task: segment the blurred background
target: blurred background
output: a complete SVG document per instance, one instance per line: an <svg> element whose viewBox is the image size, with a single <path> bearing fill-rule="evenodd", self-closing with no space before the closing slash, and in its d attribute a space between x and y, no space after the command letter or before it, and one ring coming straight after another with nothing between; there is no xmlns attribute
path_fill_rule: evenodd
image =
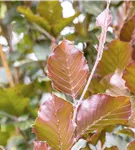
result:
<svg viewBox="0 0 135 150"><path fill-rule="evenodd" d="M0 57L1 55L0 64L0 145L7 150L29 150L33 149L33 141L35 140L35 136L32 132L32 125L37 116L37 112L41 103L50 96L52 91L59 95L56 91L52 90L51 82L49 78L47 78L47 69L46 65L48 56L56 46L60 42L65 38L71 41L82 51L87 60L90 71L94 63L96 55L96 51L95 47L98 43L98 39L100 34L101 29L95 26L96 18L106 7L106 1L64 1L59 1L0 1ZM113 16L113 21L108 30L106 43L118 38L120 30L123 25L125 20L130 18L133 14L135 9L135 2L112 1L110 8ZM116 137L111 136L109 142L120 142L123 144L127 144L128 139L124 139L120 137L115 141ZM89 91L88 95L91 95ZM70 97L68 97L69 101Z"/></svg>

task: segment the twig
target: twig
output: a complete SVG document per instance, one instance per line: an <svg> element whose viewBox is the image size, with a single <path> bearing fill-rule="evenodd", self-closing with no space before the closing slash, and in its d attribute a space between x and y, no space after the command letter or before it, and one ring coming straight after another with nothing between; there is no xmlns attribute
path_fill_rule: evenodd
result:
<svg viewBox="0 0 135 150"><path fill-rule="evenodd" d="M18 84L19 82L19 67L14 67L14 75L15 83Z"/></svg>
<svg viewBox="0 0 135 150"><path fill-rule="evenodd" d="M107 23L108 19L107 21L108 17L108 12L107 15L105 18L106 18L104 23L105 27L103 28L102 29L99 41L99 45L97 49L98 52L95 63L92 70L87 82L82 94L79 101L78 102L76 106L76 108L74 114L73 120L75 120L77 113L79 107L83 100L85 94L91 81L96 70L98 64L102 57L102 55L103 51L106 38L107 29L108 29ZM109 9L110 1L110 0L107 2L107 6L106 9Z"/></svg>
<svg viewBox="0 0 135 150"><path fill-rule="evenodd" d="M44 68L44 66L41 61L37 62L39 63L40 67L42 70L45 76L47 76L47 74Z"/></svg>
<svg viewBox="0 0 135 150"><path fill-rule="evenodd" d="M15 117L2 111L0 111L0 115L5 116L15 121L17 120L17 117Z"/></svg>
<svg viewBox="0 0 135 150"><path fill-rule="evenodd" d="M2 61L2 63L7 73L7 74L9 81L10 87L13 87L14 85L14 83L12 75L7 61L5 54L2 49L2 47L0 44L0 54Z"/></svg>
<svg viewBox="0 0 135 150"><path fill-rule="evenodd" d="M56 39L45 30L38 26L39 25L34 24L34 30L36 27L36 31L37 30L41 33L45 35L46 37L52 41L54 41Z"/></svg>

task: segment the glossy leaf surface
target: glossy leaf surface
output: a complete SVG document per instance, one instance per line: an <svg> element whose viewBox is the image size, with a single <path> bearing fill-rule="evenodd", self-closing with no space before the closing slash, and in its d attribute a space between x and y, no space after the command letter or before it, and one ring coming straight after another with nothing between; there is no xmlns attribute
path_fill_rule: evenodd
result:
<svg viewBox="0 0 135 150"><path fill-rule="evenodd" d="M130 99L131 98L122 96L114 97L108 95L102 94L97 94L99 95L94 95L92 96L88 99L84 101L83 101L78 110L77 119L77 132L78 136L91 132L91 131L99 129L99 130L109 125L122 124L126 124L131 113L131 106Z"/></svg>
<svg viewBox="0 0 135 150"><path fill-rule="evenodd" d="M116 68L121 69L119 70L123 70L129 63L131 61L132 49L131 45L129 43L120 41L119 40L115 40L113 41L107 45L107 49L104 50L103 55L101 61L100 61L98 66L97 71L101 76L104 76L110 73L111 73L115 72Z"/></svg>
<svg viewBox="0 0 135 150"><path fill-rule="evenodd" d="M53 96L42 104L38 113L38 116L35 122L33 132L35 133L39 140L46 141L52 148L56 150L63 149L67 150L71 148L74 141L74 133L75 127L73 121L72 123L73 108L72 104L54 95L51 95Z"/></svg>
<svg viewBox="0 0 135 150"><path fill-rule="evenodd" d="M54 89L59 90L57 91L63 92L73 97L77 97L77 96L85 85L88 74L88 67L85 59L82 52L78 50L75 46L68 41L67 40L63 40L61 44L56 47L53 52L50 56L47 63L48 65L48 75L51 80L52 80Z"/></svg>

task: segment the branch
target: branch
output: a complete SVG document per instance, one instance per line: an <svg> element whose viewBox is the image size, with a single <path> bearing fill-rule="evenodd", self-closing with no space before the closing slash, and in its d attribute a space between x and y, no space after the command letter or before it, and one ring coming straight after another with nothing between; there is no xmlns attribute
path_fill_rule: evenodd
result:
<svg viewBox="0 0 135 150"><path fill-rule="evenodd" d="M0 44L0 54L2 61L2 63L6 71L8 78L10 86L11 87L15 86L14 85L14 83L12 75L7 61L5 54L2 49L2 47Z"/></svg>
<svg viewBox="0 0 135 150"><path fill-rule="evenodd" d="M99 45L97 49L98 53L97 54L96 60L90 75L87 82L82 94L79 101L78 102L76 106L75 112L74 115L73 120L75 120L77 113L79 107L83 100L85 94L89 86L89 84L90 84L94 74L98 65L98 64L102 57L104 46L106 38L106 36L109 24L108 22L109 14L107 13L105 14L104 25L103 24L101 25L100 23L100 25L102 29L99 41ZM109 11L110 0L107 2L107 6L106 8L100 15L103 13L105 13L105 11Z"/></svg>

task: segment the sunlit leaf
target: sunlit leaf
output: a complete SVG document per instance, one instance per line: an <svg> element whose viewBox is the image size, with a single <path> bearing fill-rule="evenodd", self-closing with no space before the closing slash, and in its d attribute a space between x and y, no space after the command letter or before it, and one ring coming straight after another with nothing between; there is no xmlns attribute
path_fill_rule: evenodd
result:
<svg viewBox="0 0 135 150"><path fill-rule="evenodd" d="M38 141L34 141L34 150L49 150L48 146L46 142Z"/></svg>
<svg viewBox="0 0 135 150"><path fill-rule="evenodd" d="M108 90L107 88L106 93L112 96L129 96L129 91L125 85L125 82L122 77L123 73L124 72L118 69L117 68L115 72L110 79L109 83L108 84Z"/></svg>
<svg viewBox="0 0 135 150"><path fill-rule="evenodd" d="M35 23L44 29L48 31L51 35L56 36L61 32L63 28L69 25L76 17L80 15L80 13L76 13L76 14L72 16L67 18L63 18L62 7L60 2L58 1L40 1L37 7L37 11L38 15L33 13L28 7L20 6L18 7L18 11L23 14L24 14L27 19L31 22Z"/></svg>
<svg viewBox="0 0 135 150"><path fill-rule="evenodd" d="M102 94L97 94L99 95L94 95L87 99L88 100L83 101L78 110L77 117L77 135L80 136L84 134L88 133L94 130L100 130L109 125L122 124L126 124L131 113L131 106L130 99L131 98L122 96L114 97L108 95Z"/></svg>
<svg viewBox="0 0 135 150"><path fill-rule="evenodd" d="M119 40L115 40L113 41L107 45L107 49L104 50L103 55L101 61L100 61L98 66L97 71L101 76L104 76L110 73L111 73L115 72L116 68L121 69L119 70L123 70L130 62L131 61L132 49L131 45L129 43L120 41Z"/></svg>
<svg viewBox="0 0 135 150"><path fill-rule="evenodd" d="M71 97L76 97L80 92L84 86L85 85L88 74L88 67L86 63L85 57L84 57L82 52L77 49L73 44L66 40L63 40L63 42L55 48L53 52L50 56L48 60L48 75L51 80L52 80L54 89L59 90L57 91L63 92L67 94L73 96Z"/></svg>
<svg viewBox="0 0 135 150"><path fill-rule="evenodd" d="M114 133L117 134L123 134L134 138L134 132L129 128L125 128L121 130L120 130Z"/></svg>
<svg viewBox="0 0 135 150"><path fill-rule="evenodd" d="M26 107L28 106L29 98L22 96L24 95L18 94L20 95L16 94L16 91L11 88L12 89L0 89L0 110L7 113L17 116L22 114L25 110Z"/></svg>
<svg viewBox="0 0 135 150"><path fill-rule="evenodd" d="M0 145L5 146L6 146L7 142L9 138L13 133L15 129L13 129L15 128L11 125L6 124L8 125L2 125L1 123L0 130Z"/></svg>
<svg viewBox="0 0 135 150"><path fill-rule="evenodd" d="M45 101L41 106L38 113L38 117L35 122L34 126L33 131L37 136L39 140L46 141L52 148L56 150L63 149L69 149L72 147L74 140L74 134L75 126L72 120L73 112L73 108L72 104L58 97L53 94L51 98Z"/></svg>
<svg viewBox="0 0 135 150"><path fill-rule="evenodd" d="M56 19L60 19L62 16L62 7L59 1L42 1L38 4L37 8L37 12L38 11L40 15L46 19L47 19L48 22L54 24L56 21Z"/></svg>

